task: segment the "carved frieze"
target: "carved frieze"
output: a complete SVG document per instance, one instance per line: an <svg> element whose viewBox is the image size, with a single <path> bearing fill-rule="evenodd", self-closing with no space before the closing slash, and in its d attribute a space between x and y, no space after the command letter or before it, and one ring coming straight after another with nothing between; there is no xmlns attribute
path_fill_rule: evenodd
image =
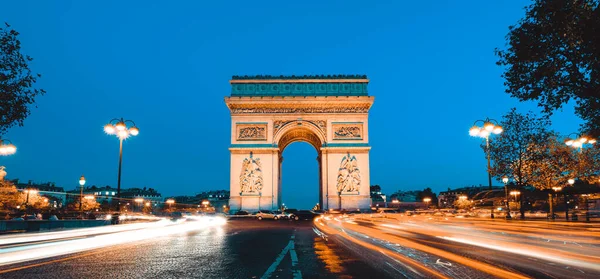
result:
<svg viewBox="0 0 600 279"><path fill-rule="evenodd" d="M279 130L284 126L289 123L294 122L299 120L295 119L293 120L275 120L273 123L273 135L276 135ZM326 130L327 125L325 120L307 120L305 121L313 124L320 129L323 133L324 134L326 134Z"/></svg>
<svg viewBox="0 0 600 279"><path fill-rule="evenodd" d="M347 193L357 193L360 189L361 180L360 173L357 160L355 156L351 156L349 152L342 160L338 172L337 181L337 185L336 185L338 193L342 194Z"/></svg>
<svg viewBox="0 0 600 279"><path fill-rule="evenodd" d="M283 114L306 113L368 113L371 104L360 105L338 106L303 106L293 107L253 106L242 106L230 105L230 109L232 114L240 114L244 113L253 114Z"/></svg>
<svg viewBox="0 0 600 279"><path fill-rule="evenodd" d="M252 194L258 194L261 192L263 185L263 178L262 174L260 158L253 158L253 154L251 152L249 158L245 158L242 164L242 168L240 176L240 189L241 193Z"/></svg>
<svg viewBox="0 0 600 279"><path fill-rule="evenodd" d="M246 124L237 124L236 129L237 141L267 141L267 123L248 123Z"/></svg>
<svg viewBox="0 0 600 279"><path fill-rule="evenodd" d="M361 140L363 137L363 122L358 122L356 123L332 123L333 135L334 140Z"/></svg>

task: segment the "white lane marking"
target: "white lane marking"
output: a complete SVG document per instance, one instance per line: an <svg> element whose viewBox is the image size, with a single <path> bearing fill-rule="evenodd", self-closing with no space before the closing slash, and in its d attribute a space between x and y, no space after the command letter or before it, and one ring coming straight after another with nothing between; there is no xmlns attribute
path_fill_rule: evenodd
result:
<svg viewBox="0 0 600 279"><path fill-rule="evenodd" d="M261 277L261 279L265 279L270 278L273 273L289 251L292 263L292 273L294 279L302 279L301 271L297 269L298 259L294 243L295 235L292 235L288 243L282 250L273 263L269 267L265 273Z"/></svg>

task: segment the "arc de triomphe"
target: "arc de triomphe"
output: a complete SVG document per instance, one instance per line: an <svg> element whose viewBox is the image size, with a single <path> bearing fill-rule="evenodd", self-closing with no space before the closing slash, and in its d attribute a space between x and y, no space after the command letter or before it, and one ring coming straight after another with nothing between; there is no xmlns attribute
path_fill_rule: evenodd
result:
<svg viewBox="0 0 600 279"><path fill-rule="evenodd" d="M231 126L230 207L232 211L244 210L253 211L260 209L276 209L281 207L281 170L283 150L290 144L299 141L307 142L317 150L319 166L319 202L322 209L366 209L370 207L370 198L368 116L375 97L368 95L367 86L369 81L366 76L306 76L300 77L290 76L234 76L230 81L232 88L230 96L225 98L225 102L231 113Z"/></svg>

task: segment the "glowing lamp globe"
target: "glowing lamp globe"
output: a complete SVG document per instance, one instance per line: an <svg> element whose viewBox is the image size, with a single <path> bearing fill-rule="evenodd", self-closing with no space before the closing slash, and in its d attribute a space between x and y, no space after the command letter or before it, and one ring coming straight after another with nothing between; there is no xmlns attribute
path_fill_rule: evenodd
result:
<svg viewBox="0 0 600 279"><path fill-rule="evenodd" d="M503 132L503 128L500 126L495 126L495 127L492 132L495 134L499 134Z"/></svg>
<svg viewBox="0 0 600 279"><path fill-rule="evenodd" d="M118 137L122 139L126 139L129 135L130 134L126 131L128 130L122 130L117 132Z"/></svg>
<svg viewBox="0 0 600 279"><path fill-rule="evenodd" d="M122 131L126 129L126 126L124 122L118 122L115 126L118 131Z"/></svg>
<svg viewBox="0 0 600 279"><path fill-rule="evenodd" d="M139 130L138 128L134 126L135 127L133 127L129 129L129 133L133 136L137 136L139 134Z"/></svg>
<svg viewBox="0 0 600 279"><path fill-rule="evenodd" d="M590 144L595 144L597 142L596 139L591 139L587 142Z"/></svg>
<svg viewBox="0 0 600 279"><path fill-rule="evenodd" d="M110 134L115 134L116 130L116 129L113 125L109 124L108 124L104 126L104 129L105 133Z"/></svg>
<svg viewBox="0 0 600 279"><path fill-rule="evenodd" d="M494 124L490 122L486 122L484 125L484 129L490 132L492 132L494 130L495 126Z"/></svg>
<svg viewBox="0 0 600 279"><path fill-rule="evenodd" d="M575 180L573 179L568 179L568 183L571 185L573 185L575 182Z"/></svg>
<svg viewBox="0 0 600 279"><path fill-rule="evenodd" d="M490 131L486 130L487 129L482 129L479 134L479 136L484 138L489 136L490 135Z"/></svg>
<svg viewBox="0 0 600 279"><path fill-rule="evenodd" d="M83 175L80 177L79 184L82 186L84 186L86 182L85 177Z"/></svg>
<svg viewBox="0 0 600 279"><path fill-rule="evenodd" d="M469 132L470 136L478 136L480 132L481 129L479 127L475 126L471 127L473 128L470 128Z"/></svg>
<svg viewBox="0 0 600 279"><path fill-rule="evenodd" d="M506 183L504 184L508 183L509 179L507 176L503 176L502 179L503 183Z"/></svg>
<svg viewBox="0 0 600 279"><path fill-rule="evenodd" d="M583 136L584 137L579 138L579 142L584 143L588 141L588 139L587 138Z"/></svg>
<svg viewBox="0 0 600 279"><path fill-rule="evenodd" d="M574 141L572 139L568 138L565 140L565 144L568 146L569 146L573 145Z"/></svg>
<svg viewBox="0 0 600 279"><path fill-rule="evenodd" d="M9 144L5 146L6 150L6 151L10 156L10 154L14 154L16 151L16 146L12 144Z"/></svg>

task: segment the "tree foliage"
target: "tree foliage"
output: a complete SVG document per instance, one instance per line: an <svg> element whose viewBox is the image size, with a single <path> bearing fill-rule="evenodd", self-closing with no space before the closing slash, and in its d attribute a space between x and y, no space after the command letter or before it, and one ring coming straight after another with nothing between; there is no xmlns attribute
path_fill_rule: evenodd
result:
<svg viewBox="0 0 600 279"><path fill-rule="evenodd" d="M549 138L553 135L549 128L550 122L547 118L541 117L537 117L534 113L530 112L526 114L519 113L514 107L502 118L500 124L505 130L497 137L491 139L490 148L490 155L493 162L491 168L491 172L493 176L499 179L503 176L507 176L515 181L518 186L523 186L528 185L533 178L532 168L539 159L539 146L544 145Z"/></svg>
<svg viewBox="0 0 600 279"><path fill-rule="evenodd" d="M531 176L530 184L538 189L552 189L552 187L563 187L568 185L567 180L575 177L576 173L577 159L573 152L573 150L555 137L551 137L545 142L535 147L533 151L536 153L537 160L532 162L530 166L527 169Z"/></svg>
<svg viewBox="0 0 600 279"><path fill-rule="evenodd" d="M499 58L497 64L505 67L504 73L506 92L522 101L536 100L548 115L571 100L575 101L576 114L584 120L583 130L594 136L600 136L600 0L535 0L532 4L526 8L526 15L515 25L509 27L506 49L502 50L496 49L496 53Z"/></svg>
<svg viewBox="0 0 600 279"><path fill-rule="evenodd" d="M21 44L18 38L19 33L11 28L5 23L5 27L0 29L0 135L4 134L9 128L15 125L22 126L26 117L30 114L29 105L34 104L35 97L46 92L42 89L32 88L40 74L34 75L29 68L28 63L32 61L31 57L21 53Z"/></svg>

